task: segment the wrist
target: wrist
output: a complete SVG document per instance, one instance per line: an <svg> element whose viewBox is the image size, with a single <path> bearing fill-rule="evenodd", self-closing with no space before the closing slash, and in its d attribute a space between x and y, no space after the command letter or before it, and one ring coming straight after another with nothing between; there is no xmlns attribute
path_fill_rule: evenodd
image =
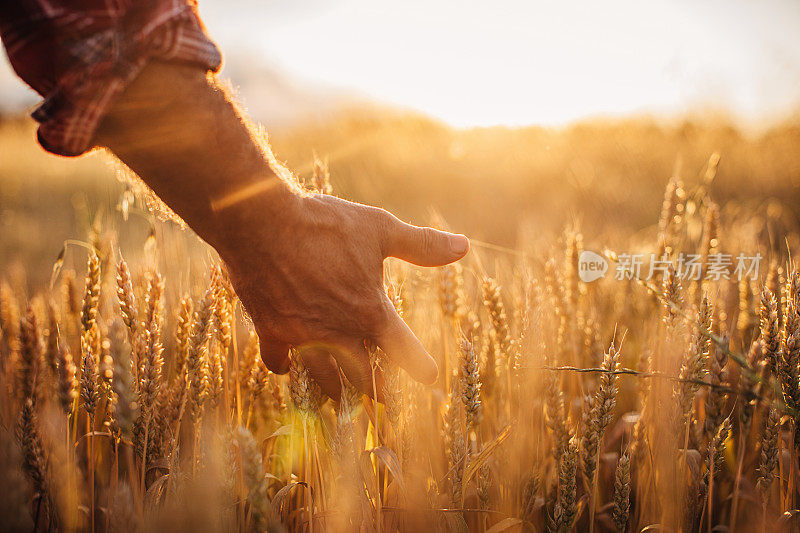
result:
<svg viewBox="0 0 800 533"><path fill-rule="evenodd" d="M275 175L271 174L211 200L210 207L212 224L210 224L206 234L199 235L215 248L228 263L234 257L250 250L248 243L256 239L263 243L269 243L277 234L288 230L303 212L303 197L299 190Z"/></svg>
<svg viewBox="0 0 800 533"><path fill-rule="evenodd" d="M149 185L151 189L201 237L225 256L232 247L243 249L244 233L256 231L268 233L286 224L287 214L299 212L300 192L289 179L275 173L269 165L273 158L254 128L239 112L222 86L200 69L169 63L151 62L126 90L112 108L98 131L97 143L111 150Z"/></svg>

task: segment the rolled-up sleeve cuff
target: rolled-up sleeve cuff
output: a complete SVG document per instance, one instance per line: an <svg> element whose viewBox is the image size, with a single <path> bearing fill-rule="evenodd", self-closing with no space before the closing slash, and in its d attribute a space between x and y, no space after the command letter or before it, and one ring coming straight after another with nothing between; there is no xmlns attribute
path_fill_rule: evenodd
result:
<svg viewBox="0 0 800 533"><path fill-rule="evenodd" d="M191 64L210 71L218 71L221 66L222 58L218 48L207 35L193 6L185 2L171 2L142 20L135 20L133 27L117 24L110 28L84 37L73 45L72 56L81 59L58 80L55 88L31 115L39 123L38 140L46 150L63 156L77 156L92 148L95 131L110 107L127 86L141 71L150 60L157 59Z"/></svg>

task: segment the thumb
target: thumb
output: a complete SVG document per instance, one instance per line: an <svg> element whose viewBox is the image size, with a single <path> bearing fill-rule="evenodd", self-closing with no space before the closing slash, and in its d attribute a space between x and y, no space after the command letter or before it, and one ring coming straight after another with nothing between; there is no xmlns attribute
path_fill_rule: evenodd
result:
<svg viewBox="0 0 800 533"><path fill-rule="evenodd" d="M458 260L465 256L469 250L470 246L469 240L466 236L438 230L428 227L420 227L405 223L392 216L393 222L389 227L385 245L385 255L395 257L414 264L428 267L445 265Z"/></svg>

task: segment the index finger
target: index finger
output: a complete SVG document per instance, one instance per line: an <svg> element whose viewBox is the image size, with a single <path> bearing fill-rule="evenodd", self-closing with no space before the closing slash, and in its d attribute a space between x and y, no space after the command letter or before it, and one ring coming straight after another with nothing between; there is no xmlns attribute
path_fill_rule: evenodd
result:
<svg viewBox="0 0 800 533"><path fill-rule="evenodd" d="M390 359L398 366L404 369L416 381L429 385L435 383L438 377L438 366L411 329L397 313L393 311L389 315L388 322L379 335L375 340Z"/></svg>

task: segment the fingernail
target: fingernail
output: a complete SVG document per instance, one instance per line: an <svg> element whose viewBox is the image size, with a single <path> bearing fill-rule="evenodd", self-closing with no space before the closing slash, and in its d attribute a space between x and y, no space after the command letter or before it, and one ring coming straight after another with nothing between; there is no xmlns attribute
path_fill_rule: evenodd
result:
<svg viewBox="0 0 800 533"><path fill-rule="evenodd" d="M469 249L470 245L469 240L466 236L462 235L453 235L450 239L450 247L453 254L462 255L466 254Z"/></svg>

